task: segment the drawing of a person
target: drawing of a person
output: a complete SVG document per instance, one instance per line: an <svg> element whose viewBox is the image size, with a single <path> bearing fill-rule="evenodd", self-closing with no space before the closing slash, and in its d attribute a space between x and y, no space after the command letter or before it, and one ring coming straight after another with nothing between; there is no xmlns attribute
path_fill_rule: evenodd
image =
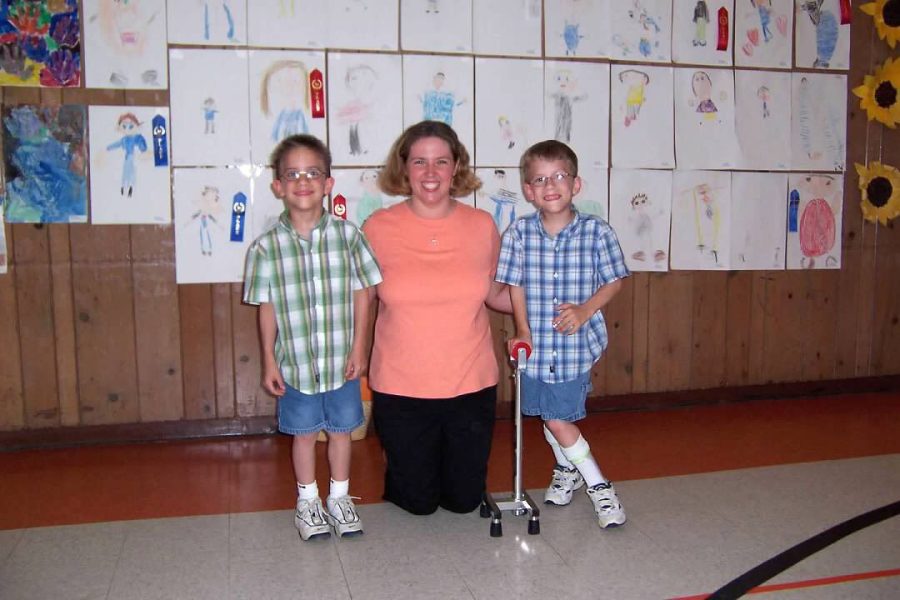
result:
<svg viewBox="0 0 900 600"><path fill-rule="evenodd" d="M201 254L205 256L212 256L213 247L212 243L211 226L213 225L221 227L219 220L223 208L220 202L220 193L218 187L208 185L203 187L199 197L195 199L196 211L191 215L188 223L199 222L199 237Z"/></svg>
<svg viewBox="0 0 900 600"><path fill-rule="evenodd" d="M378 171L367 169L360 174L360 182L362 186L363 192L359 200L357 214L358 225L360 225L373 213L384 206L383 197L377 183Z"/></svg>
<svg viewBox="0 0 900 600"><path fill-rule="evenodd" d="M226 24L226 38L230 41L235 41L235 23L228 0L221 0L216 3L220 5ZM215 8L211 8L211 0L200 0L203 2L204 16L204 39L210 41L212 21L211 12L218 12Z"/></svg>
<svg viewBox="0 0 900 600"><path fill-rule="evenodd" d="M692 90L697 104L696 113L702 113L705 120L710 120L714 119L718 111L716 106L712 99L712 83L708 73L701 71L696 71L692 77Z"/></svg>
<svg viewBox="0 0 900 600"><path fill-rule="evenodd" d="M638 241L638 248L632 255L633 259L643 262L648 260L652 252L652 260L657 263L666 260L666 251L661 249L653 250L653 232L654 224L652 214L652 202L645 193L637 193L630 201L631 212L629 216L629 221L634 229L635 236Z"/></svg>
<svg viewBox="0 0 900 600"><path fill-rule="evenodd" d="M148 147L146 139L138 129L141 124L135 114L129 112L121 115L118 119L116 128L121 136L118 140L108 145L105 150L110 151L121 148L124 153L120 189L120 195L126 195L126 188L128 197L132 197L134 187L136 182L135 151L146 152Z"/></svg>
<svg viewBox="0 0 900 600"><path fill-rule="evenodd" d="M580 41L584 36L579 33L580 24L575 23L571 23L567 21L564 24L562 36L566 47L565 54L567 56L571 55L575 57Z"/></svg>
<svg viewBox="0 0 900 600"><path fill-rule="evenodd" d="M309 110L309 84L307 68L304 63L298 60L279 60L272 63L264 72L260 86L260 105L262 113L267 117L278 111L271 130L271 141L277 142L291 135L309 133L306 115Z"/></svg>
<svg viewBox="0 0 900 600"><path fill-rule="evenodd" d="M762 107L762 115L763 119L769 118L770 114L769 103L771 99L770 89L766 86L760 86L757 91L757 98L761 101Z"/></svg>
<svg viewBox="0 0 900 600"><path fill-rule="evenodd" d="M629 127L631 123L637 119L645 99L645 89L649 82L649 77L647 73L640 71L630 69L621 72L619 75L620 82L627 84L626 99L625 127Z"/></svg>
<svg viewBox="0 0 900 600"><path fill-rule="evenodd" d="M771 0L751 0L752 5L757 8L760 21L760 25L764 38L764 42L769 42L773 36L770 28L772 9L772 5Z"/></svg>
<svg viewBox="0 0 900 600"><path fill-rule="evenodd" d="M163 5L135 0L124 2L117 0L100 0L97 13L90 20L97 19L105 41L112 53L111 60L122 58L125 66L144 54L147 42L147 34L151 23L157 18ZM160 85L159 72L155 69L146 69L139 74L141 83L149 85ZM123 87L129 83L129 76L122 68L112 70L109 76L110 83Z"/></svg>
<svg viewBox="0 0 900 600"><path fill-rule="evenodd" d="M807 175L801 183L801 189L806 197L810 199L803 208L799 221L799 238L801 253L801 266L805 268L814 268L816 258L827 254L826 266L834 266L838 260L830 254L835 244L837 233L836 229L835 210L832 205L834 193L834 177L827 175Z"/></svg>
<svg viewBox="0 0 900 600"><path fill-rule="evenodd" d="M512 149L515 145L515 135L511 124L509 120L506 116L501 115L498 119L498 125L500 129L500 134L501 138L507 145L507 149Z"/></svg>
<svg viewBox="0 0 900 600"><path fill-rule="evenodd" d="M426 0L426 11L425 9L426 14L435 14L439 13L439 5L438 0Z"/></svg>
<svg viewBox="0 0 900 600"><path fill-rule="evenodd" d="M337 112L336 117L339 123L348 125L350 155L359 155L367 153L360 138L359 127L361 123L369 119L371 110L374 100L372 96L377 78L377 74L371 66L364 64L360 64L349 67L345 75L345 86L351 97Z"/></svg>
<svg viewBox="0 0 900 600"><path fill-rule="evenodd" d="M293 17L295 14L295 0L279 0L279 16L289 16Z"/></svg>
<svg viewBox="0 0 900 600"><path fill-rule="evenodd" d="M718 240L721 222L720 209L709 184L703 183L692 188L696 234L697 238L697 246L701 253L708 252L712 255L714 262L718 264Z"/></svg>
<svg viewBox="0 0 900 600"><path fill-rule="evenodd" d="M453 121L453 114L455 107L464 103L466 99L461 99L457 101L454 92L442 90L447 76L442 72L436 72L432 80L433 89L426 91L420 98L423 109L423 120L433 120L443 122L452 127Z"/></svg>
<svg viewBox="0 0 900 600"><path fill-rule="evenodd" d="M518 194L515 192L506 188L506 171L503 169L495 169L493 174L494 178L494 185L491 191L487 194L489 199L494 203L493 219L498 229L502 231L516 219L516 208L518 201Z"/></svg>
<svg viewBox="0 0 900 600"><path fill-rule="evenodd" d="M799 86L799 109L798 113L799 135L803 151L811 160L818 161L825 156L831 158L836 169L842 169L844 156L844 146L842 133L837 130L840 120L835 112L834 104L822 98L817 98L812 95L808 78L802 77Z"/></svg>
<svg viewBox="0 0 900 600"><path fill-rule="evenodd" d="M214 98L208 96L203 104L204 126L204 134L215 134L215 119L218 112Z"/></svg>
<svg viewBox="0 0 900 600"><path fill-rule="evenodd" d="M555 139L567 143L571 141L573 114L573 104L587 98L587 94L576 95L577 81L569 69L557 69L555 79L558 90L550 95L554 102L555 110Z"/></svg>
<svg viewBox="0 0 900 600"><path fill-rule="evenodd" d="M648 58L652 52L652 48L658 45L658 42L654 40L661 30L655 19L648 15L646 9L642 6L638 0L634 0L634 9L629 11L629 15L632 19L636 18L640 27L640 37L638 45L638 49L641 55Z"/></svg>
<svg viewBox="0 0 900 600"><path fill-rule="evenodd" d="M694 8L692 21L695 26L695 36L691 43L695 46L706 46L706 27L709 22L709 12L707 3L703 0L698 0Z"/></svg>
<svg viewBox="0 0 900 600"><path fill-rule="evenodd" d="M839 33L838 22L832 11L828 10L822 10L823 0L811 0L803 3L802 8L809 16L816 30L816 47L817 57L813 63L813 68L827 68L835 50Z"/></svg>

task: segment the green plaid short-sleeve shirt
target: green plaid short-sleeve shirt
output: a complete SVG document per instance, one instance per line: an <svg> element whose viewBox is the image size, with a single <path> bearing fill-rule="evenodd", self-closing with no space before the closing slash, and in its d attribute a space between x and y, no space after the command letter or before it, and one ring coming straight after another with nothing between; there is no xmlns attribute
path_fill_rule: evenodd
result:
<svg viewBox="0 0 900 600"><path fill-rule="evenodd" d="M334 390L344 384L344 370L353 339L353 291L380 284L382 277L371 248L361 231L352 223L335 218L326 212L306 240L297 235L285 211L276 225L256 239L248 250L244 283L244 302L250 304L273 303L277 327L275 355L285 381L300 392L310 394Z"/></svg>

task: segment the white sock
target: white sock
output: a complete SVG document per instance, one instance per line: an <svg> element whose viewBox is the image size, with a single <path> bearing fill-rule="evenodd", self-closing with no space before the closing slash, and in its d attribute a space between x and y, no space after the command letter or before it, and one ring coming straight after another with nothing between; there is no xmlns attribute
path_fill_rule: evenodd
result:
<svg viewBox="0 0 900 600"><path fill-rule="evenodd" d="M589 488L607 481L601 473L599 466L590 451L590 447L584 437L580 435L578 439L571 447L562 448L562 451L571 462L579 470Z"/></svg>
<svg viewBox="0 0 900 600"><path fill-rule="evenodd" d="M568 469L576 468L574 466L564 454L561 447L553 435L551 431L547 428L545 423L543 427L544 435L546 440L551 447L557 464Z"/></svg>
<svg viewBox="0 0 900 600"><path fill-rule="evenodd" d="M319 493L316 480L315 479L312 483L306 484L297 483L298 497L304 500L312 500L319 497Z"/></svg>
<svg viewBox="0 0 900 600"><path fill-rule="evenodd" d="M330 496L333 498L339 498L348 495L349 491L349 479L342 481L330 480Z"/></svg>

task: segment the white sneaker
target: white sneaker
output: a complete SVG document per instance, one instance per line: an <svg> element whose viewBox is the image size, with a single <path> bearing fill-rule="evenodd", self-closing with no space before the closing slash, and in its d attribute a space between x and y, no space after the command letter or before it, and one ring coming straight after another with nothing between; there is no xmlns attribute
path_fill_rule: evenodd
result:
<svg viewBox="0 0 900 600"><path fill-rule="evenodd" d="M325 514L325 518L334 530L335 534L339 537L363 533L362 523L353 501L353 497L348 495L336 498L329 496L326 500L327 511Z"/></svg>
<svg viewBox="0 0 900 600"><path fill-rule="evenodd" d="M581 474L574 468L570 469L557 464L554 468L551 482L545 493L544 500L545 504L554 504L560 506L568 505L571 502L573 491L582 487L585 483Z"/></svg>
<svg viewBox="0 0 900 600"><path fill-rule="evenodd" d="M594 506L598 519L599 527L604 528L622 525L626 522L626 517L625 512L617 496L614 488L611 482L597 484L586 489L586 491Z"/></svg>
<svg viewBox="0 0 900 600"><path fill-rule="evenodd" d="M312 500L298 499L294 519L295 526L298 530L302 540L306 541L312 538L330 536L330 529L323 516L323 507L320 499L317 497Z"/></svg>

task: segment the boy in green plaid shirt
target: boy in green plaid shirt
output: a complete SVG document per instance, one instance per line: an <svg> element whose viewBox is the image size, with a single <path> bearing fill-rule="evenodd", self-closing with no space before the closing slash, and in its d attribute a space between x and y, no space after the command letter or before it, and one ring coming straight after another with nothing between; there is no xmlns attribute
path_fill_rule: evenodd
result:
<svg viewBox="0 0 900 600"><path fill-rule="evenodd" d="M324 209L323 200L333 187L330 152L321 141L310 135L293 135L281 141L270 156L274 177L271 190L286 206L277 223L255 240L248 251L243 302L259 305L259 323L262 351L262 386L277 398L278 431L292 435L292 463L299 493L294 521L303 540L326 536L362 533L362 524L349 492L351 449L350 433L364 422L360 391L360 377L365 374L369 357L365 329L370 310L366 289L383 281L369 244L356 225L334 217ZM331 477L329 495L323 508L315 478L315 444L321 429L328 433L328 457Z"/></svg>

